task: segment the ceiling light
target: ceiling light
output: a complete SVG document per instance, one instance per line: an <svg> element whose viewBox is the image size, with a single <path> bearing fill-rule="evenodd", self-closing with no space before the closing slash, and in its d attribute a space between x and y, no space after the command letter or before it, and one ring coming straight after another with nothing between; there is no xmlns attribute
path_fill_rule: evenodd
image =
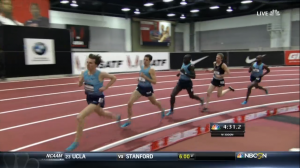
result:
<svg viewBox="0 0 300 168"><path fill-rule="evenodd" d="M176 15L173 13L171 13L166 16L172 17Z"/></svg>
<svg viewBox="0 0 300 168"><path fill-rule="evenodd" d="M149 7L149 6L153 6L155 4L151 3L148 3L144 4L144 6Z"/></svg>
<svg viewBox="0 0 300 168"><path fill-rule="evenodd" d="M183 19L187 18L182 14L180 18Z"/></svg>
<svg viewBox="0 0 300 168"><path fill-rule="evenodd" d="M123 9L121 10L126 12L132 10L129 8L121 8Z"/></svg>
<svg viewBox="0 0 300 168"><path fill-rule="evenodd" d="M65 4L69 3L69 0L61 0L60 3Z"/></svg>
<svg viewBox="0 0 300 168"><path fill-rule="evenodd" d="M252 2L252 0L246 0L244 1L240 2L243 4L253 3Z"/></svg>
<svg viewBox="0 0 300 168"><path fill-rule="evenodd" d="M231 7L229 6L227 10L227 12L232 12L233 11Z"/></svg>
<svg viewBox="0 0 300 168"><path fill-rule="evenodd" d="M163 2L172 2L174 0L163 0Z"/></svg>
<svg viewBox="0 0 300 168"><path fill-rule="evenodd" d="M76 1L71 1L73 2L69 5L73 7L78 7L78 5Z"/></svg>
<svg viewBox="0 0 300 168"><path fill-rule="evenodd" d="M220 7L218 6L211 6L210 9L218 9Z"/></svg>
<svg viewBox="0 0 300 168"><path fill-rule="evenodd" d="M194 13L196 13L200 11L198 9L194 9L189 12Z"/></svg>
<svg viewBox="0 0 300 168"><path fill-rule="evenodd" d="M184 0L183 0L179 3L182 5L186 5L188 3Z"/></svg>
<svg viewBox="0 0 300 168"><path fill-rule="evenodd" d="M136 9L134 13L136 14L140 14L140 13L139 9Z"/></svg>

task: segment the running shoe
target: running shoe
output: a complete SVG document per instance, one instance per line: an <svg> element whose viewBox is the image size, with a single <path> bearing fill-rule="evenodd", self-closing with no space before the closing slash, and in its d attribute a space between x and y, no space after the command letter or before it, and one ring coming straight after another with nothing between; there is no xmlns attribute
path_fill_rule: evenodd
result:
<svg viewBox="0 0 300 168"><path fill-rule="evenodd" d="M68 151L72 151L78 147L79 143L78 142L74 142L65 150Z"/></svg>
<svg viewBox="0 0 300 168"><path fill-rule="evenodd" d="M201 106L205 105L204 104L204 100L205 99L201 98L200 99Z"/></svg>
<svg viewBox="0 0 300 168"><path fill-rule="evenodd" d="M121 124L121 128L124 128L130 125L132 123L129 121L127 122L122 125Z"/></svg>
<svg viewBox="0 0 300 168"><path fill-rule="evenodd" d="M168 116L173 114L173 111L169 110L169 112L165 115Z"/></svg>
<svg viewBox="0 0 300 168"><path fill-rule="evenodd" d="M117 115L117 124L120 126L121 115Z"/></svg>
<svg viewBox="0 0 300 168"><path fill-rule="evenodd" d="M266 87L265 93L268 94L268 89Z"/></svg>
<svg viewBox="0 0 300 168"><path fill-rule="evenodd" d="M208 112L208 108L203 108L202 112Z"/></svg>
<svg viewBox="0 0 300 168"><path fill-rule="evenodd" d="M247 104L247 101L243 101L245 102L242 102L242 106L243 105Z"/></svg>
<svg viewBox="0 0 300 168"><path fill-rule="evenodd" d="M234 92L236 90L230 86L228 88L232 91Z"/></svg>
<svg viewBox="0 0 300 168"><path fill-rule="evenodd" d="M161 110L161 118L162 120L165 116L165 111L164 108L162 112Z"/></svg>

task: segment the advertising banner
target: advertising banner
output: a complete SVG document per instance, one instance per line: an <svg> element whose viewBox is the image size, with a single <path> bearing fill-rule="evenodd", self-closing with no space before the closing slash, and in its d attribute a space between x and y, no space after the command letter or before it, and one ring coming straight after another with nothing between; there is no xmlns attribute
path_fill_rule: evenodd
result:
<svg viewBox="0 0 300 168"><path fill-rule="evenodd" d="M298 65L299 67L300 63L300 56L299 52L300 52L299 50L288 50L290 51L285 51L285 65Z"/></svg>
<svg viewBox="0 0 300 168"><path fill-rule="evenodd" d="M26 38L24 39L25 53L25 64L28 65L40 65L55 64L56 62L55 55L54 40L52 39L38 39Z"/></svg>
<svg viewBox="0 0 300 168"><path fill-rule="evenodd" d="M90 34L89 28L88 26L74 25L66 25L66 27L69 31L70 29L71 37L71 47L74 48L89 48Z"/></svg>
<svg viewBox="0 0 300 168"><path fill-rule="evenodd" d="M143 64L144 55L149 54L153 56L153 59L150 66L156 70L169 70L170 68L169 57L169 53L165 52L149 53L137 52L119 53L97 52L74 52L73 55L73 74L77 74L75 75L81 74L82 71L86 70L86 61L88 57L89 54L96 54L101 56L103 62L99 65L99 69L106 72L110 73L125 72L135 72L140 70L140 65L144 65Z"/></svg>
<svg viewBox="0 0 300 168"><path fill-rule="evenodd" d="M181 67L183 63L183 57L187 54L191 55L192 59L192 61L191 61L195 68L211 68L213 67L213 63L216 59L216 57L218 53L222 53L224 56L224 62L227 63L227 53L225 52L218 52L200 53L197 52L193 53L170 53L170 68L173 69L181 69Z"/></svg>
<svg viewBox="0 0 300 168"><path fill-rule="evenodd" d="M0 0L0 8L1 6L0 15L0 26L3 25L28 26L33 27L50 27L49 24L49 16L48 12L50 7L50 3L49 0Z"/></svg>
<svg viewBox="0 0 300 168"><path fill-rule="evenodd" d="M141 45L145 45L162 46L169 46L171 41L172 36L171 33L171 24L170 22L154 21L142 21L140 22L141 40Z"/></svg>
<svg viewBox="0 0 300 168"><path fill-rule="evenodd" d="M260 55L263 57L263 62L267 65L284 65L284 52L282 51L262 51L258 52L229 52L229 66L249 66L254 62L255 62L257 56Z"/></svg>

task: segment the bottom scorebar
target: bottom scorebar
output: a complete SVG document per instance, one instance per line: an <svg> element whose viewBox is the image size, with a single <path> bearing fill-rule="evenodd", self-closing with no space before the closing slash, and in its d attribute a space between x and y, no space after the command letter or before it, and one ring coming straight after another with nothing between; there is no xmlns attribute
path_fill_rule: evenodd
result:
<svg viewBox="0 0 300 168"><path fill-rule="evenodd" d="M244 132L212 132L211 135L211 137L244 137Z"/></svg>

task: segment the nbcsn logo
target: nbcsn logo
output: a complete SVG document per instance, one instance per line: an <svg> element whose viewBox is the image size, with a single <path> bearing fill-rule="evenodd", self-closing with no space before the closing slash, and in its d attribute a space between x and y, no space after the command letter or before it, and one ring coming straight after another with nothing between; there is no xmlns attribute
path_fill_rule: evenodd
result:
<svg viewBox="0 0 300 168"><path fill-rule="evenodd" d="M267 154L265 153L239 153L237 156L237 158L251 158L260 159L267 158Z"/></svg>
<svg viewBox="0 0 300 168"><path fill-rule="evenodd" d="M212 124L211 130L220 130L221 129L219 125L215 124L213 126Z"/></svg>

